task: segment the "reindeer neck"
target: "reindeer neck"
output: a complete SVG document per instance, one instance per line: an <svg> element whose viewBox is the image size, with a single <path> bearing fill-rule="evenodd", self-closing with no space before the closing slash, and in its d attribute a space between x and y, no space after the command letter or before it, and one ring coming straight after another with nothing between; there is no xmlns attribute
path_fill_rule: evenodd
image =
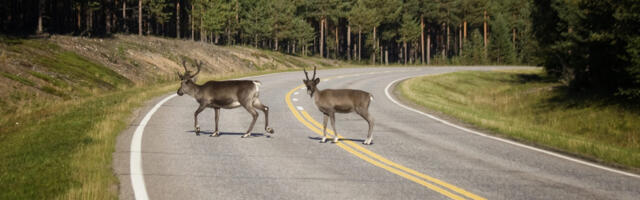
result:
<svg viewBox="0 0 640 200"><path fill-rule="evenodd" d="M197 99L200 96L202 85L199 85L194 82L188 82L187 84L189 88L188 90L185 90L185 94L187 94Z"/></svg>
<svg viewBox="0 0 640 200"><path fill-rule="evenodd" d="M314 92L311 97L316 101L318 100L321 92L322 92L324 91L319 89L315 86L313 86L312 90L313 88Z"/></svg>

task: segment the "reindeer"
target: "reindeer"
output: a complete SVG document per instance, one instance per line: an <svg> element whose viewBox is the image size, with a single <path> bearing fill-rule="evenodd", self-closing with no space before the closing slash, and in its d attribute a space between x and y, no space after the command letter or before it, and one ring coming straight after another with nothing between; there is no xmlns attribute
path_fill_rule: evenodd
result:
<svg viewBox="0 0 640 200"><path fill-rule="evenodd" d="M258 98L260 82L255 80L240 80L218 81L209 81L201 85L195 84L196 77L199 73L201 68L202 62L196 61L197 71L193 76L186 66L186 61L183 60L182 64L185 70L184 74L177 73L181 81L181 85L177 92L179 96L186 94L195 98L199 105L194 115L195 123L194 123L196 135L200 134L200 128L198 124L198 114L207 107L215 109L215 131L210 137L219 136L218 124L220 108L231 109L242 106L252 115L253 119L246 133L241 138L249 137L259 115L255 108L263 111L265 115L265 131L269 133L273 134L274 130L268 126L268 114L269 108L261 103Z"/></svg>
<svg viewBox="0 0 640 200"><path fill-rule="evenodd" d="M330 89L320 90L316 87L320 83L320 78L316 78L316 69L314 66L314 73L312 79L309 79L306 69L303 69L307 80L303 80L303 82L306 86L307 92L314 101L314 102L317 107L323 114L323 137L321 142L325 143L327 138L326 135L326 130L328 118L331 118L331 125L334 131L335 135L333 139L333 143L338 142L338 134L335 125L335 113L348 113L355 112L367 121L369 126L367 139L362 143L366 145L370 145L372 141L372 133L374 122L368 111L368 108L374 97L369 93L361 90L345 89Z"/></svg>

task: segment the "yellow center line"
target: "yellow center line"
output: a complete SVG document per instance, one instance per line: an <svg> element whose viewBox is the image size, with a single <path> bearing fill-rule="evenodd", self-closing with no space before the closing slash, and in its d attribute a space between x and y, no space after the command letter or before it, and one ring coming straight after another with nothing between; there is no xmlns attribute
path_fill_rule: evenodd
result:
<svg viewBox="0 0 640 200"><path fill-rule="evenodd" d="M353 142L354 141L345 140L344 142L353 147L368 155L381 161L382 162L399 169L432 182L450 189L454 191L464 195L472 199L476 200L485 199L481 197L467 191L445 182L440 180L424 174L391 161ZM301 111L303 117L316 126L321 130L323 126L318 122L311 117L307 112ZM331 134L331 135L335 136L335 133L331 129L327 128L327 133ZM337 138L343 139L342 135Z"/></svg>
<svg viewBox="0 0 640 200"><path fill-rule="evenodd" d="M473 199L485 199L440 180L423 174L388 160L379 155L372 152L350 141L345 141L345 143L338 142L337 145L346 151L374 165L419 184L453 199L465 199L459 196L437 186L416 177L415 176L421 177L427 180L452 190ZM299 112L295 109L291 101L291 94L295 91L303 87L303 85L300 85L287 93L285 101L295 117L304 125L317 134L322 135L322 131L316 127L322 127L319 123L309 116L307 112L303 111ZM381 163L351 148L351 146L370 156L382 162ZM404 172L410 173L416 176L410 175ZM333 131L329 131L333 136ZM300 113L305 116L303 118ZM312 125L313 122L316 126Z"/></svg>

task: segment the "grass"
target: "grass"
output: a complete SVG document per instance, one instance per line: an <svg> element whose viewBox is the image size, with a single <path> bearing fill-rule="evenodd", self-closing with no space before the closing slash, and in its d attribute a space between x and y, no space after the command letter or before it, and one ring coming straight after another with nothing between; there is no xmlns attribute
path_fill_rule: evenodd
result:
<svg viewBox="0 0 640 200"><path fill-rule="evenodd" d="M14 60L23 60L28 65L37 65L37 67L24 70L20 76L0 70L0 77L28 86L30 90L17 90L7 91L8 95L0 100L0 199L114 199L118 197L118 180L112 172L112 159L117 135L125 129L133 111L152 98L175 90L178 85L173 79L174 74L147 79L138 84L134 83L95 60L64 49L55 43L45 39L24 39L4 37L0 35L0 47L4 48L0 57L1 61L6 63L6 52ZM214 76L201 75L200 82L213 79L224 79L278 72L300 70L293 68L274 70L266 68L255 72L218 74ZM145 45L124 44L112 48L114 57L122 56L129 48L145 48ZM43 93L53 94L46 98L42 98ZM283 56L283 59L297 59ZM133 63L139 67L144 66Z"/></svg>
<svg viewBox="0 0 640 200"><path fill-rule="evenodd" d="M50 199L54 198L71 199L113 199L118 197L114 185L118 185L111 168L112 159L111 155L115 147L115 137L127 126L127 120L134 109L139 106L151 97L166 93L171 89L175 89L175 84L149 88L143 87L121 91L77 101L70 101L54 105L25 116L20 116L3 125L0 134L0 157L3 161L0 165L0 195L0 199Z"/></svg>
<svg viewBox="0 0 640 200"><path fill-rule="evenodd" d="M169 82L153 86L141 86L78 100L73 100L52 104L41 110L26 112L22 115L15 116L0 125L0 162L0 199L116 199L118 195L118 180L112 172L112 154L115 150L115 143L117 135L125 129L133 111L150 99L177 89L178 84L174 82ZM214 79L228 79L295 70L288 69L275 71L259 71L247 73L237 73L212 76L203 76L199 82Z"/></svg>
<svg viewBox="0 0 640 200"><path fill-rule="evenodd" d="M459 72L441 75L414 78L403 82L397 87L404 98L430 109L437 111L502 136L546 148L564 152L611 165L636 170L640 169L640 108L636 105L630 105L609 99L590 95L570 93L560 84L548 77L540 70L526 70L522 71L472 72Z"/></svg>
<svg viewBox="0 0 640 200"><path fill-rule="evenodd" d="M24 85L31 86L35 86L35 84L31 81L25 78L15 75L7 73L0 71L0 75L1 75L12 80L19 82Z"/></svg>

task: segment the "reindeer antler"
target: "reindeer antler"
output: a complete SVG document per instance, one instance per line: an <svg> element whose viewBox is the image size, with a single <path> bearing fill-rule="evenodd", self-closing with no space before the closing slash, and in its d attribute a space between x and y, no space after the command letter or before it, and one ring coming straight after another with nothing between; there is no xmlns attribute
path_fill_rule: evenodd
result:
<svg viewBox="0 0 640 200"><path fill-rule="evenodd" d="M195 60L197 61L195 61L197 68L197 72L193 75L191 76L192 78L199 74L199 73L201 69L202 61Z"/></svg>
<svg viewBox="0 0 640 200"><path fill-rule="evenodd" d="M305 74L306 80L309 80L307 70L306 72L306 68L303 67L303 70Z"/></svg>
<svg viewBox="0 0 640 200"><path fill-rule="evenodd" d="M312 80L315 80L316 72L316 66L314 66L314 71Z"/></svg>
<svg viewBox="0 0 640 200"><path fill-rule="evenodd" d="M185 69L185 74L189 73L188 72L188 70L186 66L186 61L184 58L182 61L183 68Z"/></svg>

